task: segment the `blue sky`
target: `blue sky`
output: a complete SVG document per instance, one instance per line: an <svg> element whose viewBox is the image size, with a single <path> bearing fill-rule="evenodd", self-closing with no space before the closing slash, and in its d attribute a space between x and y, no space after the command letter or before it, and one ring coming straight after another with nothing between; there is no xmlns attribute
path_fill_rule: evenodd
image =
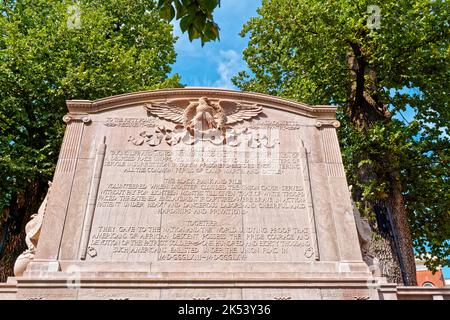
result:
<svg viewBox="0 0 450 320"><path fill-rule="evenodd" d="M231 79L238 71L246 69L246 64L242 58L242 51L247 45L247 40L239 36L241 30L244 23L252 16L257 16L256 10L261 4L261 0L226 0L221 2L221 7L215 10L214 18L220 27L220 41L206 43L202 48L200 41L189 42L187 34L182 34L178 26L178 22L174 22L175 28L174 32L179 38L175 46L177 54L177 61L173 66L172 72L180 74L182 83L188 86L195 86L218 87L232 89L237 89L232 84Z"/></svg>
<svg viewBox="0 0 450 320"><path fill-rule="evenodd" d="M178 25L179 22L173 22L175 35L179 37L175 47L177 54L177 61L172 67L172 73L178 73L181 77L182 84L189 86L195 86L216 87L232 89L237 89L231 82L232 77L242 70L248 70L245 62L242 57L242 52L247 46L248 39L240 37L239 34L242 29L243 24L248 21L251 17L257 16L256 10L261 4L261 0L226 0L222 2L221 7L215 10L214 17L221 29L220 34L221 40L207 43L202 47L200 41L196 40L192 44L189 40L187 34L182 34ZM414 118L414 112L412 108L408 108L402 115L397 114L396 117L400 120L405 120L409 122ZM445 277L450 279L450 268L444 268Z"/></svg>

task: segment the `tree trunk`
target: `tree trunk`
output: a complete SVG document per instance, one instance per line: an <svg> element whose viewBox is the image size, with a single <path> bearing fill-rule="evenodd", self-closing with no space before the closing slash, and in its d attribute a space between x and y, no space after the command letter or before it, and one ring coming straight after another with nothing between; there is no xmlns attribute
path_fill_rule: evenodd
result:
<svg viewBox="0 0 450 320"><path fill-rule="evenodd" d="M391 186L387 203L378 201L364 205L376 214L376 224L372 220L371 227L374 234L370 252L380 260L381 272L389 281L410 286L417 285L412 238L408 222L408 217L402 193L402 187L399 173L388 165L395 161L385 161L382 166L384 172L374 172L373 166L365 165L359 168L357 180L363 184L373 179L387 179ZM352 123L362 135L376 123L390 123L391 115L387 108L376 93L378 89L378 84L376 72L368 64L362 48L356 43L348 41L351 50L348 55L347 62L352 75L352 80L348 86L349 103L346 112ZM355 199L362 199L361 191L356 190ZM369 160L379 162L381 158ZM356 162L364 159L355 159ZM388 176L386 172L392 172Z"/></svg>
<svg viewBox="0 0 450 320"><path fill-rule="evenodd" d="M395 172L391 174L392 182L392 192L389 201L389 205L392 211L392 218L393 230L397 249L401 258L401 264L403 276L403 281L406 286L417 286L416 269L413 247L413 243L409 226L408 216L408 212L405 206L400 177L399 172Z"/></svg>

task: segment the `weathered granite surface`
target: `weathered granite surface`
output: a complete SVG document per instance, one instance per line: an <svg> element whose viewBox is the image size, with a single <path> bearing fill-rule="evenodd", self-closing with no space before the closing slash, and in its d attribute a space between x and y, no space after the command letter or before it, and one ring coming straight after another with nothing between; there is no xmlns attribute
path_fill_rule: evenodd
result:
<svg viewBox="0 0 450 320"><path fill-rule="evenodd" d="M39 229L37 248L16 277L0 285L0 298L35 299L358 299L393 299L414 297L414 291L401 289L374 276L362 257L355 220L336 133L339 123L335 118L335 108L330 106L311 106L266 95L207 88L187 88L126 94L93 101L67 101L69 112L64 118L67 127L50 193ZM428 297L449 297L445 290L438 293L422 293Z"/></svg>

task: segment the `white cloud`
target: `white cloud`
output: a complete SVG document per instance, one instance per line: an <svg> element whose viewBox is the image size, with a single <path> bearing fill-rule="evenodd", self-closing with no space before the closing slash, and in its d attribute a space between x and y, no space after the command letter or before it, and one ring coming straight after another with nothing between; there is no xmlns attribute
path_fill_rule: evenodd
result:
<svg viewBox="0 0 450 320"><path fill-rule="evenodd" d="M229 50L225 51L221 50L219 56L217 71L219 78L214 84L215 86L230 89L236 89L231 80L231 78L237 74L241 70L245 68L245 65L240 54L233 50Z"/></svg>

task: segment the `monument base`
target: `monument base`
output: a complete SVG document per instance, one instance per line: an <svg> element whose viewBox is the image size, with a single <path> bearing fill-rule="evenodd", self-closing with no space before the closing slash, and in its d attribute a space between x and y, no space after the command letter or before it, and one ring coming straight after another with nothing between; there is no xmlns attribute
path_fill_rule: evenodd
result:
<svg viewBox="0 0 450 320"><path fill-rule="evenodd" d="M384 278L376 278L367 272L368 267L356 262L318 262L317 264L283 263L282 272L279 263L250 263L244 264L220 263L213 268L220 271L195 271L196 263L172 263L168 264L144 263L127 264L73 261L33 261L23 276L9 279L7 283L0 285L0 299L45 300L171 300L179 299L188 300L386 300L409 299L450 299L450 288L399 287L395 284L387 283ZM167 270L180 270L175 272Z"/></svg>
<svg viewBox="0 0 450 320"><path fill-rule="evenodd" d="M276 279L269 279L263 274L228 274L226 278L219 274L171 274L157 273L150 275L141 275L133 273L113 276L109 274L94 273L77 278L72 274L62 273L44 279L39 277L24 276L17 278L9 278L7 283L0 284L0 299L13 300L178 300L330 300L450 300L450 288L399 287L395 284L386 283L383 278L374 280L369 282L363 278L341 278L327 279L302 277L294 274L282 274Z"/></svg>
<svg viewBox="0 0 450 320"><path fill-rule="evenodd" d="M338 279L304 278L294 274L281 275L278 279L267 279L267 275L261 274L228 274L226 278L220 274L163 274L159 273L150 275L128 274L114 276L98 273L76 278L72 275L63 273L46 279L34 277L23 277L14 279L16 283L16 293L14 298L11 290L10 294L11 298L31 300L66 299L93 300L133 300L137 299L162 300L180 299L185 300L326 300L334 299L343 300L376 300L380 299L377 288L368 288L367 280L360 278Z"/></svg>

